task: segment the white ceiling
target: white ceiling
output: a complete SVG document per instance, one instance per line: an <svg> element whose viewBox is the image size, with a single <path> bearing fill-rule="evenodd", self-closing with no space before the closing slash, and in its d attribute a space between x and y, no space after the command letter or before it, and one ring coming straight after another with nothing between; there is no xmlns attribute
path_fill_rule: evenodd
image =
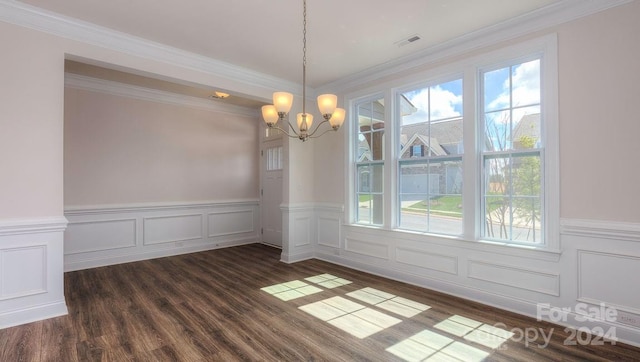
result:
<svg viewBox="0 0 640 362"><path fill-rule="evenodd" d="M302 41L302 0L196 0L174 1L141 0L22 0L22 2L64 15L161 43L297 83L301 83ZM460 37L527 14L562 0L329 0L307 0L307 84L315 88L365 70L412 54ZM394 43L416 34L422 39L400 47Z"/></svg>

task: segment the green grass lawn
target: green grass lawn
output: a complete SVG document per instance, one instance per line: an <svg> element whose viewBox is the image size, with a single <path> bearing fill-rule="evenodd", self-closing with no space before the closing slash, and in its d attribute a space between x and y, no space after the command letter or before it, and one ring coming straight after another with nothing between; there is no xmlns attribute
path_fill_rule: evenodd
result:
<svg viewBox="0 0 640 362"><path fill-rule="evenodd" d="M462 196L458 195L451 195L447 196L442 196L428 200L430 201L425 200L417 202L408 207L403 209L409 211L425 211L429 208L426 202L430 202L430 212L433 214L437 214L445 216L462 217Z"/></svg>

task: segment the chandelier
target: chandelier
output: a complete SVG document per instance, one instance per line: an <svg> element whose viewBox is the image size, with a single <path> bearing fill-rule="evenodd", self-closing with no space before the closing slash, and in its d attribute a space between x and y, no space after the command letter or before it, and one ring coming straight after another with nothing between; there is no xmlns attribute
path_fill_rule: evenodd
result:
<svg viewBox="0 0 640 362"><path fill-rule="evenodd" d="M311 130L313 122L313 115L306 112L306 27L307 23L306 16L306 0L303 0L303 38L302 85L303 89L302 102L302 113L297 113L297 129L286 119L293 103L293 94L286 92L277 92L273 93L273 104L262 106L262 115L266 124L270 128L275 128L281 131L288 136L294 138L298 138L303 142L310 138L316 138L321 136L331 130L337 131L344 122L345 114L345 110L341 108L337 108L337 96L332 94L323 94L317 97L318 108L324 120L316 125L315 129ZM329 123L331 128L327 129L322 133L316 136L315 134L323 123ZM287 130L277 126L277 121L287 122L292 133L288 132Z"/></svg>

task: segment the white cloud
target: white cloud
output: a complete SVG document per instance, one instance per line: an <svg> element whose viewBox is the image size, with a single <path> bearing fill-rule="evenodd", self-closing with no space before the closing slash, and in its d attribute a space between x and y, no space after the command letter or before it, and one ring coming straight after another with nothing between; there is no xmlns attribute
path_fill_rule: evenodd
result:
<svg viewBox="0 0 640 362"><path fill-rule="evenodd" d="M431 88L431 116L432 120L437 119L456 117L462 114L456 110L456 106L462 105L462 95L457 95L450 91L442 89L439 85ZM428 120L429 100L429 93L426 88L425 89L415 94L410 100L414 106L419 110L410 116L406 116L403 120L403 124L410 124L420 122L424 122Z"/></svg>
<svg viewBox="0 0 640 362"><path fill-rule="evenodd" d="M512 78L513 86L512 95L513 107L528 105L535 105L540 103L540 64L539 60L534 60L520 65L514 69ZM501 93L488 105L488 109L497 109L508 108L510 103L509 84L509 78L502 85L503 89Z"/></svg>

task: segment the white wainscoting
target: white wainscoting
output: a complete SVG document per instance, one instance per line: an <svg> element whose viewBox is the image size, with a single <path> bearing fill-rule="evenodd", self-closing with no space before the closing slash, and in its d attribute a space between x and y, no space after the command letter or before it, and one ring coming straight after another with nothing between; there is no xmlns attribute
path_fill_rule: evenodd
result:
<svg viewBox="0 0 640 362"><path fill-rule="evenodd" d="M235 201L168 204L120 205L116 206L82 207L66 208L65 213L69 223L64 239L64 270L69 271L187 253L258 242L259 238L259 223L258 200L241 200Z"/></svg>
<svg viewBox="0 0 640 362"><path fill-rule="evenodd" d="M541 305L547 304L552 308L569 308L566 318L556 323L574 328L585 327L597 332L599 326L606 332L614 328L617 339L640 347L640 290L634 282L635 275L640 275L640 224L601 221L561 219L561 252L549 252L421 234L349 225L342 222L345 216L342 206L321 204L296 209L315 220L316 236L312 251L305 250L305 258L312 257L476 301L535 318ZM616 321L598 320L586 320L581 313L585 306L598 308L603 304L608 308L615 308L619 316ZM295 212L296 208L290 208L289 216ZM543 313L542 319L549 320L549 316ZM292 262L296 258L286 259L282 260Z"/></svg>
<svg viewBox="0 0 640 362"><path fill-rule="evenodd" d="M67 314L67 309L64 297L63 276L63 233L68 222L63 216L37 219L0 220L0 328L4 328Z"/></svg>
<svg viewBox="0 0 640 362"><path fill-rule="evenodd" d="M316 230L315 225L312 221L315 216L314 204L289 204L287 205L281 205L281 209L283 216L283 243L281 261L291 263L312 258L314 255L314 249L315 243L312 236L316 234Z"/></svg>

